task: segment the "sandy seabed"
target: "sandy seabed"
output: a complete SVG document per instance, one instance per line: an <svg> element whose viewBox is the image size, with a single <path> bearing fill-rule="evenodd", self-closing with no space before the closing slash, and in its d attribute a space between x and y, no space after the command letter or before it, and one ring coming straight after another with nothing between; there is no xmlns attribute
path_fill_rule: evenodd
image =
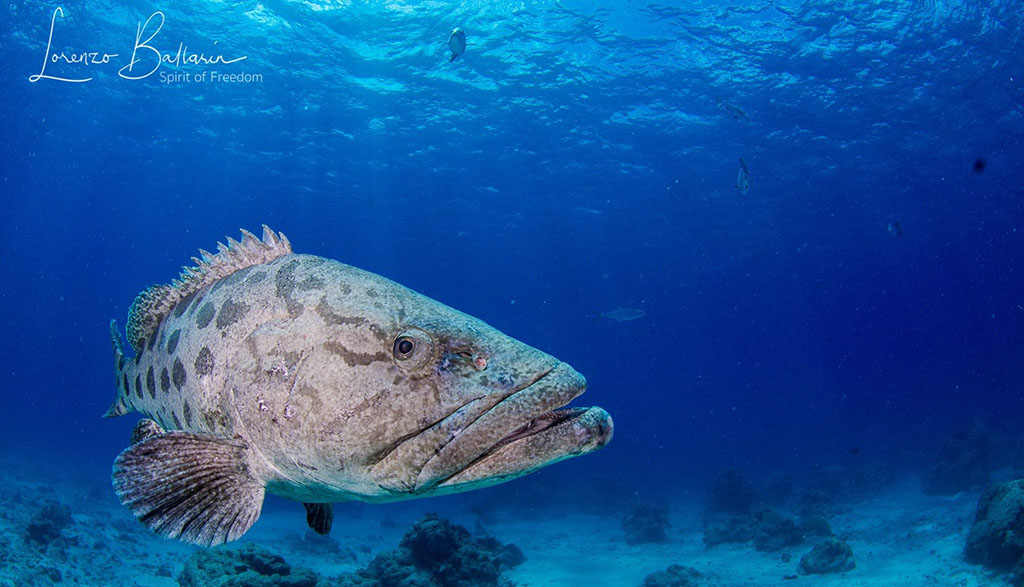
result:
<svg viewBox="0 0 1024 587"><path fill-rule="evenodd" d="M699 570L706 585L918 586L923 585L977 586L1007 584L1004 577L963 561L963 546L977 505L977 492L936 497L923 495L916 480L910 478L842 508L843 512L828 519L835 535L852 547L857 568L831 575L797 575L798 562L815 544L814 538L778 552L757 552L750 543L704 546L701 525L702 503L696 500L671 503L667 542L635 545L626 544L620 517L581 514L520 516L510 507L483 518L478 511L450 511L440 515L477 533L486 532L521 549L527 560L502 574L515 585L535 587L574 586L641 586L646 576L676 563ZM9 465L0 485L0 585L114 585L160 587L177 585L179 572L197 548L153 535L119 504L103 478L76 483L53 472L30 472ZM378 553L394 550L407 529L426 512L433 511L430 499L395 505L345 505L337 507L333 531L327 540L308 534L301 505L274 499L242 542L251 541L286 559L289 565L311 568L331 585L337 576L365 567ZM48 505L71 514L69 519L47 532L38 528L41 509Z"/></svg>

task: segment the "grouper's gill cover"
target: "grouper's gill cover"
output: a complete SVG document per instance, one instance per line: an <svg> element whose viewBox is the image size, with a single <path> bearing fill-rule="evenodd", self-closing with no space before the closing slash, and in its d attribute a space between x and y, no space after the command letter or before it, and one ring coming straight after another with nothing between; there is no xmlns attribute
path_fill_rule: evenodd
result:
<svg viewBox="0 0 1024 587"><path fill-rule="evenodd" d="M372 273L319 257L293 254L288 239L264 226L262 239L244 231L240 243L231 239L214 254L203 251L173 284L149 287L135 300L129 312L127 335L135 357L127 357L115 323L111 323L118 393L106 416L119 416L134 410L143 414L130 445L115 461L112 480L119 499L147 526L163 535L207 546L237 539L258 519L266 491L304 502L310 527L324 534L332 527L332 502L354 499L379 502L463 491L500 483L562 459L591 452L610 441L613 421L603 409L563 407L585 390L585 379L567 364L503 334L484 323Z"/></svg>

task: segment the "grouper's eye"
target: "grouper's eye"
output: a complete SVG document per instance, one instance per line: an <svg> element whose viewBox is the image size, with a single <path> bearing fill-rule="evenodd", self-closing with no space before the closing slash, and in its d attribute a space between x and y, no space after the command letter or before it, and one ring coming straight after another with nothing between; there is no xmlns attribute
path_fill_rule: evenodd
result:
<svg viewBox="0 0 1024 587"><path fill-rule="evenodd" d="M414 343L412 339L403 337L396 342L395 351L395 356L401 359L406 359L412 356L412 354L415 348Z"/></svg>
<svg viewBox="0 0 1024 587"><path fill-rule="evenodd" d="M431 337L420 329L410 329L401 333L395 338L393 346L393 355L397 364L404 369L415 369L425 364L433 355L433 343Z"/></svg>

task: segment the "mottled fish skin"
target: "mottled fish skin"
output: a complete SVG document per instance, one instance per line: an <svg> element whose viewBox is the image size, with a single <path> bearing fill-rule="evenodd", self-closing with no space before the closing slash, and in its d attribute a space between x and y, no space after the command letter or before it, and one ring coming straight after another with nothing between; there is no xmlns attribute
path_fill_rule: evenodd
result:
<svg viewBox="0 0 1024 587"><path fill-rule="evenodd" d="M348 500L387 501L462 491L499 483L557 461L596 450L611 440L612 422L601 408L557 410L585 391L585 379L565 363L505 335L481 321L377 275L338 262L311 255L288 254L269 262L242 268L176 303L132 360L119 356L117 374L122 396L109 415L137 410L167 431L182 431L232 439L248 447L246 464L256 481L272 493L313 504ZM399 352L411 345L409 357Z"/></svg>

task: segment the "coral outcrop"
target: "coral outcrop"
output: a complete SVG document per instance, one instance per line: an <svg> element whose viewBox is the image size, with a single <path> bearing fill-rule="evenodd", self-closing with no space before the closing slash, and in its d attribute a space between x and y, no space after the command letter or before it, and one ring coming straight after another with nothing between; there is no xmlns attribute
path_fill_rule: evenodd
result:
<svg viewBox="0 0 1024 587"><path fill-rule="evenodd" d="M964 552L965 558L968 562L983 565L996 570L1008 570L1021 562L1024 557L1024 479L1003 483L988 486L979 499L974 520L967 539Z"/></svg>
<svg viewBox="0 0 1024 587"><path fill-rule="evenodd" d="M513 545L504 545L492 538L477 539L472 537L467 529L440 518L435 514L428 514L408 531L395 551L378 554L369 565L353 574L341 577L339 584L344 587L467 587L508 585L501 575L502 568L521 563L524 559L520 550Z"/></svg>
<svg viewBox="0 0 1024 587"><path fill-rule="evenodd" d="M184 568L178 577L180 587L316 587L320 584L319 578L311 569L288 566L284 558L252 543L248 543L238 548L228 549L213 549L196 551L186 562Z"/></svg>
<svg viewBox="0 0 1024 587"><path fill-rule="evenodd" d="M625 542L632 545L663 542L667 541L666 530L670 525L667 506L644 503L639 503L622 518L622 527L625 533Z"/></svg>
<svg viewBox="0 0 1024 587"><path fill-rule="evenodd" d="M700 572L693 568L675 564L669 566L666 570L653 573L646 576L644 581L641 587L696 587L703 584L705 578Z"/></svg>
<svg viewBox="0 0 1024 587"><path fill-rule="evenodd" d="M801 558L798 568L799 573L804 575L813 574L823 574L843 572L854 569L856 565L851 547L833 536L819 543L807 554Z"/></svg>

